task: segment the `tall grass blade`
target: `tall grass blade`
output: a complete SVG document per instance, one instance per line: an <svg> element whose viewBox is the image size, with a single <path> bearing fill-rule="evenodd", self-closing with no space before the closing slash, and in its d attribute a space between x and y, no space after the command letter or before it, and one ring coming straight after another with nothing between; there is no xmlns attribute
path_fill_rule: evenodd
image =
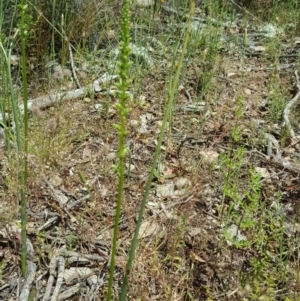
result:
<svg viewBox="0 0 300 301"><path fill-rule="evenodd" d="M26 186L28 171L28 90L27 85L26 52L26 44L25 46L27 31L25 21L26 11L28 7L26 1L27 0L21 0L20 10L21 22L20 20L21 38L22 66L22 75L23 91L24 113L23 117L24 133L23 139L24 143L24 147L21 147L21 155L19 152L19 156L21 156L21 160L24 165L21 174L20 182L21 186L20 190L21 198L21 237L22 241L21 252L21 270L24 277L26 270ZM19 122L15 120L16 124Z"/></svg>

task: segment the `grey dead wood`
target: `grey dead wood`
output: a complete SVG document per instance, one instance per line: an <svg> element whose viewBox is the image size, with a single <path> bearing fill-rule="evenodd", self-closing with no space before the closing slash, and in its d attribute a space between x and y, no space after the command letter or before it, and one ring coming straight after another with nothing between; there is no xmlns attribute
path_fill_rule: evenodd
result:
<svg viewBox="0 0 300 301"><path fill-rule="evenodd" d="M287 128L293 140L297 138L293 129L290 122L289 117L291 108L296 104L300 97L300 84L299 77L297 71L295 71L296 80L297 82L296 87L297 85L298 92L293 98L293 99L289 101L284 110L283 115L285 123L285 125Z"/></svg>
<svg viewBox="0 0 300 301"><path fill-rule="evenodd" d="M19 301L28 301L28 299L30 292L31 287L34 280L35 275L37 267L35 263L29 260L26 261L27 265L27 266L25 278L25 282L22 289L19 297Z"/></svg>
<svg viewBox="0 0 300 301"><path fill-rule="evenodd" d="M56 260L58 268L58 274L56 282L56 285L51 298L51 301L55 301L58 299L58 295L60 291L63 282L63 278L65 267L65 261L63 257L62 256L58 256Z"/></svg>
<svg viewBox="0 0 300 301"><path fill-rule="evenodd" d="M40 276L38 276L35 282L36 284L36 300L39 300L40 299L42 284L40 283L43 278L47 275L48 271L44 271Z"/></svg>
<svg viewBox="0 0 300 301"><path fill-rule="evenodd" d="M108 94L111 95L116 95L117 91L113 90L106 91L102 89L101 85L105 85L107 83L118 77L115 75L108 75L104 74L102 77L96 80L91 84L85 87L69 91L50 94L38 97L37 98L28 100L28 104L27 107L29 112L35 112L36 110L43 109L60 102L74 100L83 97L88 93L92 93L104 95ZM19 111L23 116L24 112L24 105L20 103L19 107ZM0 122L4 122L2 116L0 116Z"/></svg>
<svg viewBox="0 0 300 301"><path fill-rule="evenodd" d="M50 181L49 182L44 174L43 176L44 180L48 186L53 197L57 202L62 210L67 214L72 222L76 222L76 218L71 215L66 206L67 201L68 203L69 198L62 193L62 192L57 189L54 188Z"/></svg>
<svg viewBox="0 0 300 301"><path fill-rule="evenodd" d="M41 226L36 230L39 232L46 229L56 222L60 217L60 215L56 214L55 216L50 218ZM87 195L82 198L74 201L71 203L67 205L67 210L73 209L75 207L82 204L83 201L90 198L90 195Z"/></svg>
<svg viewBox="0 0 300 301"><path fill-rule="evenodd" d="M66 290L58 296L57 301L62 301L67 299L76 294L81 288L81 283L79 283L75 285Z"/></svg>
<svg viewBox="0 0 300 301"><path fill-rule="evenodd" d="M102 262L106 260L102 257L98 255L84 254L80 254L76 252L72 251L62 251L59 253L63 256L65 256L69 257L68 263L69 262L70 264L70 260L71 258L71 262L77 261L81 263L85 263L90 260L100 262Z"/></svg>
<svg viewBox="0 0 300 301"><path fill-rule="evenodd" d="M96 299L95 298L98 292L103 285L104 283L104 274L101 278L101 276L97 277L98 276L94 275L88 278L88 282L91 288L88 294L87 295L87 299L88 301L92 301Z"/></svg>
<svg viewBox="0 0 300 301"><path fill-rule="evenodd" d="M49 219L41 226L36 230L39 232L46 229L53 224L59 219L59 216L55 216Z"/></svg>
<svg viewBox="0 0 300 301"><path fill-rule="evenodd" d="M47 284L45 293L43 298L42 301L47 301L50 299L51 293L51 292L55 278L55 274L57 263L57 259L55 255L54 255L51 260L49 266L49 273L50 273Z"/></svg>

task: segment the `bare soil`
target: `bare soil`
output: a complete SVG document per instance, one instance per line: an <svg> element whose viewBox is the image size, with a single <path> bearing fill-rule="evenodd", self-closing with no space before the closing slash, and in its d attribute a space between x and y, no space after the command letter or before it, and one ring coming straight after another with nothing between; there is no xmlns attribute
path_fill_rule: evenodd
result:
<svg viewBox="0 0 300 301"><path fill-rule="evenodd" d="M276 92L270 85L274 77L287 102L297 94L295 74L296 58L290 55L299 53L299 45L290 40L284 43L285 47L275 66L275 58L266 51L244 51L238 46L234 51L231 47L219 49L213 66L206 66L203 51L210 51L209 47L191 48L183 73L169 129L166 133L160 160L160 176L153 181L145 214L146 234L141 236L129 285L129 300L246 300L249 292L241 284L241 279L246 272L252 273L251 260L260 256L252 246L239 248L229 245L223 237L220 208L223 196L224 173L218 157L214 162L211 157L227 153L233 156L237 148L243 147L245 151L238 183L241 191L248 189L249 167L265 169L269 175L262 181L261 200L271 213L277 192L281 193L282 214L295 223L296 229L292 235L299 236L299 179L297 169L287 168L271 158L277 154L274 147L272 157L266 154L267 145L263 133L273 134L279 144L281 156L293 164L298 163L298 144L284 135L281 116L275 120L270 117L271 94ZM103 300L106 290L117 190L117 176L112 164L118 164L118 137L113 125L118 123L118 118L113 106L118 100L113 96L88 95L84 98L60 103L30 117L29 163L30 169L27 194L27 217L28 237L35 248L31 260L37 264L36 281L37 295L35 300L42 300L49 277L49 266L54 253L64 247L81 255L98 255L102 260L73 261L69 263L66 255L65 270L75 267L89 267L102 283L99 287L94 300ZM114 288L117 295L121 283L131 239L156 145L162 119L168 85L163 64L159 63L157 69L149 71L141 81L139 92L134 95L127 121L128 136L126 142L129 152L126 162L126 172L119 237L118 241L117 268ZM1 148L1 169L0 188L2 213L0 241L1 274L0 283L0 300L17 300L17 292L22 286L19 264L20 236L18 228L10 229L18 220L17 182L14 170L16 163L8 163L5 149ZM71 281L63 283L61 291L66 290L77 283L81 284L79 291L67 300L87 300L89 285L84 277L77 276ZM282 296L292 290L299 299L299 279L283 285L277 282L278 300L284 300ZM232 140L232 131L237 125L242 137L237 143ZM187 105L203 101L201 110L186 110ZM242 98L242 116L239 120L236 115L239 98ZM213 74L208 89L204 94L206 73ZM226 214L232 200L226 199L222 213ZM49 219L56 216L56 220L48 226L38 231ZM279 250L278 242L268 242L267 247ZM291 266L297 266L296 254L289 259ZM164 24L166 16L161 13L156 21ZM298 118L294 117L295 132L299 130ZM67 205L75 202L78 204L67 211ZM228 34L240 35L238 26L235 31ZM169 194L165 190L167 184L171 184ZM282 69L280 64L291 64ZM145 131L141 130L145 118ZM180 181L185 183L181 188Z"/></svg>

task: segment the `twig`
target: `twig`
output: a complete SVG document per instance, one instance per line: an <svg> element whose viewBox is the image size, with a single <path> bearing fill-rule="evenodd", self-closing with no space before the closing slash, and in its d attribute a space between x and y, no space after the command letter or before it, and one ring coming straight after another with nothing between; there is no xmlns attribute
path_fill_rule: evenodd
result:
<svg viewBox="0 0 300 301"><path fill-rule="evenodd" d="M81 283L78 283L76 284L63 292L64 293L59 294L58 299L56 300L62 301L67 299L76 294L81 289L82 285Z"/></svg>
<svg viewBox="0 0 300 301"><path fill-rule="evenodd" d="M292 106L297 102L300 96L300 86L299 77L296 69L295 73L297 84L296 83L298 91L298 92L293 99L289 101L289 102L286 106L283 112L283 116L284 118L285 124L290 133L290 135L294 140L297 139L295 135L294 131L291 125L289 118L290 111Z"/></svg>
<svg viewBox="0 0 300 301"><path fill-rule="evenodd" d="M97 283L95 285L91 285L91 291L88 297L87 298L88 301L96 300L95 299L95 297L101 287L102 287L104 283L103 276L101 279L99 275L97 278ZM88 280L89 282L89 279Z"/></svg>
<svg viewBox="0 0 300 301"><path fill-rule="evenodd" d="M231 0L231 3L240 9L243 10L252 17L256 20L258 20L258 18L251 13L246 9L235 2L236 1Z"/></svg>
<svg viewBox="0 0 300 301"><path fill-rule="evenodd" d="M72 258L76 258L76 261L79 262L84 262L92 260L92 261L101 262L105 261L105 258L95 254L80 254L76 252L72 251L61 250L63 251L59 252L60 256L66 256ZM107 253L106 256L108 256ZM71 262L69 261L68 261L69 263Z"/></svg>
<svg viewBox="0 0 300 301"><path fill-rule="evenodd" d="M74 80L75 80L77 87L78 88L79 88L80 90L81 86L78 79L76 72L73 58L72 47L69 41L68 45L69 43L69 51L71 66L71 68Z"/></svg>
<svg viewBox="0 0 300 301"><path fill-rule="evenodd" d="M49 271L50 275L48 280L46 290L43 298L42 301L48 301L51 295L51 291L55 278L55 272L57 264L57 258L55 253L49 265Z"/></svg>
<svg viewBox="0 0 300 301"><path fill-rule="evenodd" d="M65 268L65 261L63 257L62 256L58 256L56 260L58 268L58 274L56 282L56 285L51 298L51 301L55 301L59 299L57 298L63 282L63 276Z"/></svg>
<svg viewBox="0 0 300 301"><path fill-rule="evenodd" d="M73 58L72 47L70 42L63 28L63 26L61 26L62 33L66 42L68 43L69 54L70 58L72 74L78 88L80 89L81 87L80 83L79 83L75 69L74 59Z"/></svg>
<svg viewBox="0 0 300 301"><path fill-rule="evenodd" d="M280 156L272 156L270 161L268 162L272 163L277 166L283 168L287 171L295 174L298 175L300 174L300 164L294 163L289 161L285 159Z"/></svg>
<svg viewBox="0 0 300 301"><path fill-rule="evenodd" d="M49 219L41 226L36 230L39 232L47 228L51 225L55 223L59 218L59 216L55 216Z"/></svg>
<svg viewBox="0 0 300 301"><path fill-rule="evenodd" d="M1 291L11 286L7 283L5 284L4 285L0 287L0 291Z"/></svg>
<svg viewBox="0 0 300 301"><path fill-rule="evenodd" d="M41 292L42 284L41 286L40 282L44 276L45 277L48 273L48 271L43 272L38 278L37 278L35 282L36 284L36 300L39 300L39 297L41 293L40 290Z"/></svg>
<svg viewBox="0 0 300 301"><path fill-rule="evenodd" d="M244 84L240 82L227 77L220 76L216 75L215 77L221 79L221 80L233 83L239 85L239 86L247 88L255 92L259 92L258 90L253 88L248 85Z"/></svg>
<svg viewBox="0 0 300 301"><path fill-rule="evenodd" d="M19 297L19 301L27 301L29 297L30 291L31 286L34 280L35 275L37 266L36 265L36 264L29 260L27 260L27 267L26 271L25 282L21 291L21 293Z"/></svg>
<svg viewBox="0 0 300 301"><path fill-rule="evenodd" d="M68 201L70 199L63 194L63 193L58 190L54 188L50 181L48 181L45 175L42 175L44 180L48 186L51 192L52 192L52 196L54 197L58 204L59 204L60 208L56 208L56 206L49 204L52 207L61 214L62 221L63 219L62 212L59 211L60 209L64 211L70 218L72 222L76 221L75 217L72 216L65 205Z"/></svg>

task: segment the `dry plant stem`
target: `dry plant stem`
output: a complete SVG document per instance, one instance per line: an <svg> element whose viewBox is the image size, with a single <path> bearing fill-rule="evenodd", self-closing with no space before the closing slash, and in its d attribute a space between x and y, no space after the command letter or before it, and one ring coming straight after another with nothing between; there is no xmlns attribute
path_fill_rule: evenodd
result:
<svg viewBox="0 0 300 301"><path fill-rule="evenodd" d="M246 9L245 8L241 6L237 3L235 1L231 0L231 3L235 6L244 11L248 14L253 18L256 20L258 20L258 18Z"/></svg>
<svg viewBox="0 0 300 301"><path fill-rule="evenodd" d="M69 44L68 45L70 59L72 74L75 81L78 89L81 89L81 85L80 84L76 73L74 61L73 56L72 48L71 44L68 39L66 34L65 33L64 29L61 27L62 28L62 32L64 36L65 41Z"/></svg>
<svg viewBox="0 0 300 301"><path fill-rule="evenodd" d="M81 86L78 79L75 68L74 61L73 57L72 48L71 44L69 42L69 54L70 56L71 68L74 80L75 80L77 87L77 88L81 88Z"/></svg>
<svg viewBox="0 0 300 301"><path fill-rule="evenodd" d="M296 139L296 137L293 129L290 122L289 117L290 111L292 106L299 100L300 94L300 83L298 73L299 72L295 71L296 80L297 82L297 86L298 92L292 100L290 100L284 110L283 115L287 129L288 129L292 138L292 139Z"/></svg>
<svg viewBox="0 0 300 301"><path fill-rule="evenodd" d="M163 121L161 127L158 141L152 165L148 179L146 183L145 191L143 197L135 230L131 244L129 253L129 257L126 266L125 274L123 280L119 301L125 301L126 299L127 290L129 278L134 258L135 251L137 243L140 227L142 223L143 215L153 178L153 176L157 163L160 154L162 142L164 137L164 134L168 119L169 118L176 90L178 86L179 79L189 39L190 29L191 31L191 25L195 9L195 1L191 0L190 5L190 12L182 50L176 71L175 76L170 92L168 103L165 110L164 115Z"/></svg>

